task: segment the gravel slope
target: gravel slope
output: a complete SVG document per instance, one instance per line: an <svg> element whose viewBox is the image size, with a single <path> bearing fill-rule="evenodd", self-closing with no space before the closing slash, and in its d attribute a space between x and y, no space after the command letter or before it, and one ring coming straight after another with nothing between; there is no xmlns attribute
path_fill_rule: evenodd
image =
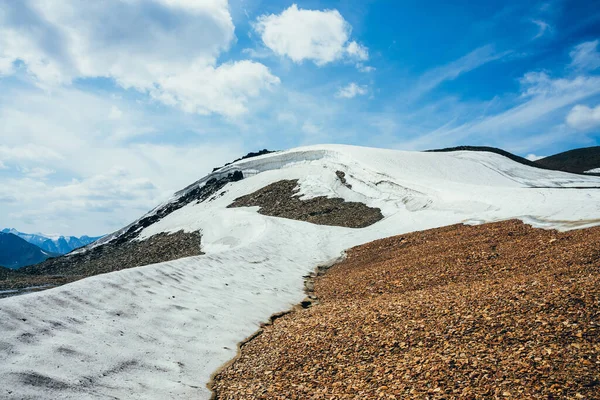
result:
<svg viewBox="0 0 600 400"><path fill-rule="evenodd" d="M236 199L228 208L260 206L259 213L265 215L285 218L309 222L316 224L354 228L361 228L369 226L384 218L379 208L372 208L360 202L347 202L340 198L330 198L323 196L307 199L302 199L298 193L299 189L298 180L282 180L269 185L253 193ZM343 172L337 175L342 184L347 184Z"/></svg>
<svg viewBox="0 0 600 400"><path fill-rule="evenodd" d="M218 399L446 398L482 399L487 398L600 398L600 227L563 233L532 228L516 220L477 226L457 225L380 240L349 250L347 259L316 280L315 292L322 304L306 309L298 309L265 327L260 335L243 346L239 360L216 376L214 386Z"/></svg>
<svg viewBox="0 0 600 400"><path fill-rule="evenodd" d="M171 234L159 234L140 241L135 240L127 241L118 244L108 243L95 247L91 247L84 251L49 259L38 264L25 267L13 273L0 273L0 298L28 292L32 287L37 291L47 289L92 276L140 266L173 260L202 254L201 249L201 235L197 232L187 233L181 231Z"/></svg>

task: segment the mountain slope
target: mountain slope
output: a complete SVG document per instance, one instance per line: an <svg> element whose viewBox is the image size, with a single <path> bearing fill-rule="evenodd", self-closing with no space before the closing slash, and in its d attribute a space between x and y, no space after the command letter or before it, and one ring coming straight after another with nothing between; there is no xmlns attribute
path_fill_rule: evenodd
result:
<svg viewBox="0 0 600 400"><path fill-rule="evenodd" d="M515 218L537 226L566 230L600 224L600 178L528 167L500 155L487 152L417 153L347 146L325 145L294 149L241 160L217 170L184 189L130 225L61 259L101 257L102 249L145 243L158 235L199 232L205 254L94 276L43 292L0 300L0 325L7 332L2 339L0 377L16 398L130 397L132 392L141 398L210 398L210 392L205 386L216 369L236 354L236 344L256 331L271 315L285 310L304 299L303 278L319 265L330 264L342 256L345 249L380 238L464 222L472 224ZM361 209L372 213L373 218L344 226L330 222L354 216ZM275 197L262 200L262 195L271 196L273 187L281 189ZM131 266L135 266L136 257L130 254ZM296 181L296 187L290 191L290 181Z"/></svg>
<svg viewBox="0 0 600 400"><path fill-rule="evenodd" d="M319 398L330 399L358 398L365 399L499 399L598 398L598 368L594 361L598 353L597 317L600 310L600 227L564 232L531 228L518 221L511 220L477 226L456 225L383 239L350 249L345 260L311 280L312 294L319 300L314 307L296 309L261 329L261 334L244 344L239 358L216 375L213 385L218 399L267 398L309 399L317 392Z"/></svg>
<svg viewBox="0 0 600 400"><path fill-rule="evenodd" d="M551 156L535 161L536 164L542 167L563 171L575 173L583 173L595 169L600 168L600 146L594 146L596 147L581 148L568 151Z"/></svg>
<svg viewBox="0 0 600 400"><path fill-rule="evenodd" d="M38 263L43 261L50 257L54 257L58 254L47 252L11 233L0 233L0 266L12 269L17 269L21 267Z"/></svg>
<svg viewBox="0 0 600 400"><path fill-rule="evenodd" d="M489 152L497 154L503 156L521 164L536 168L549 169L555 170L555 168L547 167L545 166L516 155L502 149L497 148L488 146L458 146L446 148L427 150L427 152L447 152L464 151L485 152Z"/></svg>
<svg viewBox="0 0 600 400"><path fill-rule="evenodd" d="M20 232L12 228L6 228L1 231L4 233L11 233L25 240L30 243L35 245L48 252L60 254L66 254L76 249L87 245L97 240L102 237L90 237L86 235L80 237L70 236L50 236L42 234L31 234Z"/></svg>
<svg viewBox="0 0 600 400"><path fill-rule="evenodd" d="M600 146L576 149L571 150L550 156L534 161L529 160L501 149L485 146L457 146L457 147L429 150L427 152L449 152L462 151L489 152L501 155L514 161L531 167L580 174L586 173L595 174L600 174L596 169L600 169Z"/></svg>

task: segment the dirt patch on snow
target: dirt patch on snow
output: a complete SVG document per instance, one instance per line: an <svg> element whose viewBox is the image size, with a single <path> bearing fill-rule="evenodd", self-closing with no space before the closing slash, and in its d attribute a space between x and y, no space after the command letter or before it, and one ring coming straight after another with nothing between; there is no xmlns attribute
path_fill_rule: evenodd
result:
<svg viewBox="0 0 600 400"><path fill-rule="evenodd" d="M187 233L180 231L172 234L162 233L141 241L133 240L123 243L110 242L101 246L90 248L83 252L46 260L39 264L8 272L0 271L0 298L21 293L24 289L33 287L40 288L46 288L53 287L91 276L155 263L169 261L184 257L201 255L201 236L199 232ZM14 293L10 290L19 290Z"/></svg>
<svg viewBox="0 0 600 400"><path fill-rule="evenodd" d="M219 399L393 398L468 399L499 398L575 398L599 399L600 388L600 227L561 233L557 231L534 229L517 220L476 226L457 225L384 239L351 249L346 259L333 267L323 276L315 278L314 291L321 304L305 309L299 308L264 327L261 334L243 346L239 360L215 376L213 387Z"/></svg>
<svg viewBox="0 0 600 400"><path fill-rule="evenodd" d="M363 228L379 221L384 218L379 208L371 208L360 202L347 202L340 198L329 198L322 196L310 199L301 199L297 193L298 180L282 180L269 185L255 192L237 199L227 207L243 207L260 206L259 214L304 221L316 224L354 228Z"/></svg>

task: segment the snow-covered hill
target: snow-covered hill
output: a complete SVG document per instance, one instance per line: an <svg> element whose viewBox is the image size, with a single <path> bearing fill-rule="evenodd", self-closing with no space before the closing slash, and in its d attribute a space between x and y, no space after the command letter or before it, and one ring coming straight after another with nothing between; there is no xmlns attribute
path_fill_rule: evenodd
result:
<svg viewBox="0 0 600 400"><path fill-rule="evenodd" d="M243 160L224 167L184 189L136 223L97 242L96 247L135 230L139 241L161 232L202 231L203 255L93 277L39 293L0 300L0 378L3 382L0 397L71 398L207 398L211 395L205 386L214 370L236 355L236 344L256 330L269 316L303 300L303 277L319 264L332 263L349 247L387 236L462 222L473 223L518 218L537 227L571 229L600 224L600 177L576 175L531 168L496 154L483 152L417 153L334 145L306 147ZM319 225L258 214L257 207L227 208L234 200L276 182L296 178L303 198L322 196L341 198L381 209L384 219L363 229ZM182 205L181 200L201 186L241 170L244 179L226 184L207 200ZM345 184L336 172L344 172Z"/></svg>

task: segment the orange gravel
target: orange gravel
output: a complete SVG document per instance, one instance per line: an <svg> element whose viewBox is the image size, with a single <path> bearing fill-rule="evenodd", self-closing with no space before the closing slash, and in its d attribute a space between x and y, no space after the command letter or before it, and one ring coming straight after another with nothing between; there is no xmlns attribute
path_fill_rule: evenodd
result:
<svg viewBox="0 0 600 400"><path fill-rule="evenodd" d="M242 348L240 358L215 376L213 388L218 399L509 399L600 399L600 227L561 233L554 231L534 229L518 221L506 221L478 226L457 225L380 240L348 250L348 258L315 280L315 294L322 303L307 309L299 309L276 320Z"/></svg>

